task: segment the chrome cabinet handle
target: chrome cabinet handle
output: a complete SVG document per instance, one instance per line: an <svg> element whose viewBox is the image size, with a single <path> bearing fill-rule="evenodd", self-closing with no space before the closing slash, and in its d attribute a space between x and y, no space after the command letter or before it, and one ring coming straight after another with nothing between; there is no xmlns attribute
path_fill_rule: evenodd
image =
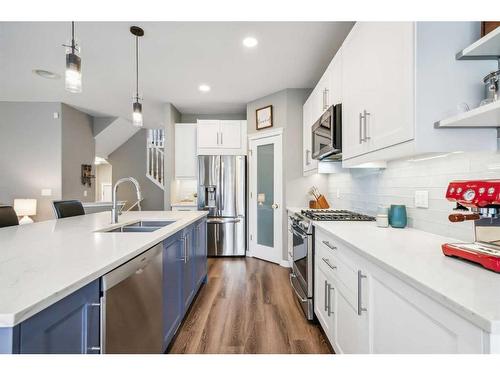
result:
<svg viewBox="0 0 500 375"><path fill-rule="evenodd" d="M327 280L325 280L324 285L324 310L327 311L328 311L328 301L327 292L328 284Z"/></svg>
<svg viewBox="0 0 500 375"><path fill-rule="evenodd" d="M183 259L185 264L186 264L188 260L187 259L187 237L185 237L184 240L184 257Z"/></svg>
<svg viewBox="0 0 500 375"><path fill-rule="evenodd" d="M223 145L223 132L220 132L221 145Z"/></svg>
<svg viewBox="0 0 500 375"><path fill-rule="evenodd" d="M324 109L326 110L328 108L329 104L329 92L328 88L325 88L324 93L325 91L325 105Z"/></svg>
<svg viewBox="0 0 500 375"><path fill-rule="evenodd" d="M363 275L361 270L358 270L358 291L357 308L358 312L357 310L358 315L362 315L362 312L364 312L368 310L362 306L362 279L366 278L366 275Z"/></svg>
<svg viewBox="0 0 500 375"><path fill-rule="evenodd" d="M86 353L92 352L96 352L101 353L101 347L99 346L92 346L86 348ZM87 304L87 308L101 308L101 303L94 302L92 303ZM99 310L100 316L100 320L101 318L102 312L100 311ZM87 320L89 315L89 314L87 309Z"/></svg>
<svg viewBox="0 0 500 375"><path fill-rule="evenodd" d="M329 261L330 260L326 258L322 258L323 261L333 270L337 269L337 266L332 265Z"/></svg>
<svg viewBox="0 0 500 375"><path fill-rule="evenodd" d="M219 145L219 132L217 132L217 145Z"/></svg>
<svg viewBox="0 0 500 375"><path fill-rule="evenodd" d="M362 134L363 122L363 117L362 113L359 113L359 144L362 144L363 140Z"/></svg>
<svg viewBox="0 0 500 375"><path fill-rule="evenodd" d="M332 250L337 250L337 247L329 243L329 241L323 240L322 243Z"/></svg>
<svg viewBox="0 0 500 375"><path fill-rule="evenodd" d="M310 165L310 161L309 156L311 151L310 150L306 150L306 165Z"/></svg>
<svg viewBox="0 0 500 375"><path fill-rule="evenodd" d="M327 287L328 303L328 308L327 312L328 316L331 316L332 312L333 313L331 309L331 294L330 292L334 289L329 283Z"/></svg>
<svg viewBox="0 0 500 375"><path fill-rule="evenodd" d="M367 117L372 114L370 113L365 110L363 112L364 133L366 135L364 136L363 141L367 141L368 140L372 138L368 136L367 127Z"/></svg>

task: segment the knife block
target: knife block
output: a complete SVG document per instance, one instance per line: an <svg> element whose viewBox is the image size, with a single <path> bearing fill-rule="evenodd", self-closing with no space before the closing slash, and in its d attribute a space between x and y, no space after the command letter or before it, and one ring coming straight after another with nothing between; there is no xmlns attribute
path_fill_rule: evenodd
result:
<svg viewBox="0 0 500 375"><path fill-rule="evenodd" d="M320 195L317 200L311 200L309 203L309 208L314 209L326 209L330 208L330 207L326 199L323 195Z"/></svg>

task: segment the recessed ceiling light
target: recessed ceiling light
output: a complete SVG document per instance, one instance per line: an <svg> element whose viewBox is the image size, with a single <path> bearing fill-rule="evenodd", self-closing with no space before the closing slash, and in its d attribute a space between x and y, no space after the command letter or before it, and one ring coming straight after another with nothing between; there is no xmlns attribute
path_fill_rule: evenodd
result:
<svg viewBox="0 0 500 375"><path fill-rule="evenodd" d="M37 69L33 70L33 73L38 75L44 78L49 79L59 79L60 77L60 75L56 73L45 70L40 69Z"/></svg>
<svg viewBox="0 0 500 375"><path fill-rule="evenodd" d="M252 37L246 37L243 41L243 45L249 48L251 48L257 46L258 42L256 38Z"/></svg>
<svg viewBox="0 0 500 375"><path fill-rule="evenodd" d="M202 84L198 87L199 91L204 92L209 92L211 90L210 86L209 86L205 84Z"/></svg>

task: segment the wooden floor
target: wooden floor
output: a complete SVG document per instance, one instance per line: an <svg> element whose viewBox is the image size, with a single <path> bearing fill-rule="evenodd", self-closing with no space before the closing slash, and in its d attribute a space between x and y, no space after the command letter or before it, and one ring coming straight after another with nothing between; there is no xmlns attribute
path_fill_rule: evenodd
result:
<svg viewBox="0 0 500 375"><path fill-rule="evenodd" d="M247 353L262 353L266 354L285 353L332 353L318 325L307 321L302 312L289 283L288 269L263 261L252 258L209 258L208 284L203 285L186 318L169 348L168 353L210 353L214 354Z"/></svg>

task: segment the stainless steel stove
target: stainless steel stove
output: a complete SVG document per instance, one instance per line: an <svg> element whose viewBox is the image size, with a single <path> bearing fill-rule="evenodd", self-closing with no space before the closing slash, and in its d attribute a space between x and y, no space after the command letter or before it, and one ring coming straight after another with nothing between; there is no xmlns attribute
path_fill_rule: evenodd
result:
<svg viewBox="0 0 500 375"><path fill-rule="evenodd" d="M293 260L292 272L290 274L290 283L295 292L307 319L311 320L314 318L313 307L313 282L314 234L314 230L313 221L375 221L374 217L346 210L316 209L307 209L290 216L290 239L293 243L291 256Z"/></svg>

